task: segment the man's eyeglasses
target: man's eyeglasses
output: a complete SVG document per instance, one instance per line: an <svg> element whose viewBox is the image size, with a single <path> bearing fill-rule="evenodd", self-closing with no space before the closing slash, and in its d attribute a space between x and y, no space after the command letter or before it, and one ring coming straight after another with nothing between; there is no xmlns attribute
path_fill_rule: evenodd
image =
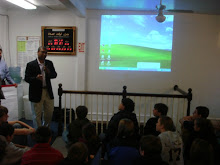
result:
<svg viewBox="0 0 220 165"><path fill-rule="evenodd" d="M40 51L41 53L46 54L47 54L47 51Z"/></svg>

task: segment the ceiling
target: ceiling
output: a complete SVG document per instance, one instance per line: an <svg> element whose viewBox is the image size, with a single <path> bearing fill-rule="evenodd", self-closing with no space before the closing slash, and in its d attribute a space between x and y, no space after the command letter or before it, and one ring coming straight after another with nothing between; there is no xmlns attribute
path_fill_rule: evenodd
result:
<svg viewBox="0 0 220 165"><path fill-rule="evenodd" d="M160 5L160 0L25 0L35 4L38 8L39 9L44 8L50 10L71 10L77 14L77 15L85 17L86 13L86 9L109 10L121 10L144 11L156 11L156 5ZM166 11L172 12L187 13L209 14L213 14L220 15L220 0L163 0L161 4L166 5ZM0 0L0 8L6 9L7 10L11 10L15 9L20 8L10 3L5 0Z"/></svg>

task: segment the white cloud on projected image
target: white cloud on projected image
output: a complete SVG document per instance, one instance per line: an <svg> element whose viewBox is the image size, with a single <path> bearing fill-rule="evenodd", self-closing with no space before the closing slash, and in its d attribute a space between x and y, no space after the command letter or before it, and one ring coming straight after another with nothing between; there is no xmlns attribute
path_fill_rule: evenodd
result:
<svg viewBox="0 0 220 165"><path fill-rule="evenodd" d="M173 20L174 16L172 15L167 16L166 15L167 19L164 23L158 23L155 19L155 15L123 15L111 16L107 15L109 16L102 16L101 39L101 43L116 44L121 44L141 46L146 47L166 50L170 50L172 49L173 27Z"/></svg>

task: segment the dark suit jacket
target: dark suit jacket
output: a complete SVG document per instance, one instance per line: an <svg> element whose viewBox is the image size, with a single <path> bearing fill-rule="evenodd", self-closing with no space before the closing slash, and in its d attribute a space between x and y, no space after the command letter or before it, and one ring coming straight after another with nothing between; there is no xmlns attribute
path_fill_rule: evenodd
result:
<svg viewBox="0 0 220 165"><path fill-rule="evenodd" d="M38 74L41 74L41 72L37 59L36 60L29 62L26 67L25 76L25 81L29 83L29 100L32 102L40 102L42 94L42 81L36 78ZM46 84L49 95L51 99L54 99L51 83L50 79L56 78L57 76L57 74L54 67L52 62L48 60L45 60L45 65L50 71L50 73L45 75L46 79Z"/></svg>

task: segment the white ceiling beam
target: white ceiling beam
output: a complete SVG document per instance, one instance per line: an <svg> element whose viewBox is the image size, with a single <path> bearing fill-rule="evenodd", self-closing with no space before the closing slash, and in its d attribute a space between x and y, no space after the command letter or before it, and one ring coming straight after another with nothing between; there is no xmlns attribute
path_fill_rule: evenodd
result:
<svg viewBox="0 0 220 165"><path fill-rule="evenodd" d="M74 14L75 14L80 17L86 17L86 8L84 4L83 4L81 0L58 0L65 5L68 9L74 12Z"/></svg>

